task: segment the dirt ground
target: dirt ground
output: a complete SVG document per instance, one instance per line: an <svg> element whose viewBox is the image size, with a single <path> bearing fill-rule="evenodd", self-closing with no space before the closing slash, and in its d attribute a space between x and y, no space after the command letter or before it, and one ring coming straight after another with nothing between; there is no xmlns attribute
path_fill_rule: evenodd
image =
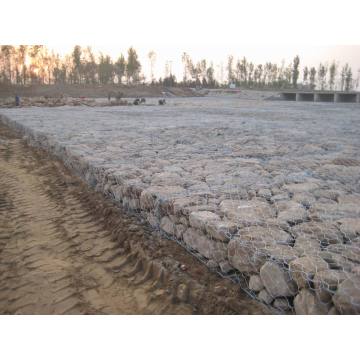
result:
<svg viewBox="0 0 360 360"><path fill-rule="evenodd" d="M41 96L57 97L61 95L66 95L70 97L107 98L110 91L114 94L120 91L125 98L142 97L163 97L164 95L173 96L198 96L199 94L194 93L191 89L187 88L143 85L87 85L65 84L41 85L15 86L11 86L0 84L0 98L14 97L15 93L22 97L43 97Z"/></svg>
<svg viewBox="0 0 360 360"><path fill-rule="evenodd" d="M124 213L109 201L86 187L81 181L70 174L61 163L43 151L30 148L14 133L0 123L0 314L261 314L268 313L267 309L244 294L237 285L211 272L176 243L162 238L130 215Z"/></svg>

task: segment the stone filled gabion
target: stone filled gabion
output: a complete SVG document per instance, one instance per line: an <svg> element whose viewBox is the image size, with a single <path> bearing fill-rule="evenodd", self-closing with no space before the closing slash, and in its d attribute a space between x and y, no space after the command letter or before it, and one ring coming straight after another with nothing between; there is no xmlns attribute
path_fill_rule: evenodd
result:
<svg viewBox="0 0 360 360"><path fill-rule="evenodd" d="M335 104L332 112L328 112L328 105L263 103L254 108L251 102L243 101L241 108L234 100L194 99L175 106L128 109L123 108L27 109L4 110L1 121L22 132L29 143L46 149L62 159L69 169L81 177L95 190L103 193L128 210L136 212L154 228L177 240L204 260L209 267L229 276L242 276L250 293L264 303L284 312L294 311L298 314L360 314L360 308L360 131L359 122L360 108L356 105L345 108Z"/></svg>

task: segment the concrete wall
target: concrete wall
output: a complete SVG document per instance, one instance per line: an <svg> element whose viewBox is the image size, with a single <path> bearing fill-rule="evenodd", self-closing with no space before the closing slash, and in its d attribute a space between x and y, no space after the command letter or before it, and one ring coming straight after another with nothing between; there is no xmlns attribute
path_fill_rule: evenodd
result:
<svg viewBox="0 0 360 360"><path fill-rule="evenodd" d="M335 100L335 94L333 93L316 93L315 92L314 97L315 102L334 102Z"/></svg>
<svg viewBox="0 0 360 360"><path fill-rule="evenodd" d="M335 96L335 102L359 102L360 97L359 94L353 93L336 93Z"/></svg>
<svg viewBox="0 0 360 360"><path fill-rule="evenodd" d="M296 93L296 101L314 101L314 93Z"/></svg>
<svg viewBox="0 0 360 360"><path fill-rule="evenodd" d="M289 101L298 101L333 102L356 103L360 103L360 93L354 92L332 92L328 91L320 92L300 92L290 91L288 92L284 92L280 93L281 99Z"/></svg>
<svg viewBox="0 0 360 360"><path fill-rule="evenodd" d="M296 99L296 93L290 92L286 93L286 92L282 93L281 94L281 98L284 100L291 101L295 101Z"/></svg>

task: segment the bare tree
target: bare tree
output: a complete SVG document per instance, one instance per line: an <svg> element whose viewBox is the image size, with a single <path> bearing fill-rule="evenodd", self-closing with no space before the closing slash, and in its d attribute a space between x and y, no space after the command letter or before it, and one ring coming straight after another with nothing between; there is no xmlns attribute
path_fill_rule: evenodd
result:
<svg viewBox="0 0 360 360"><path fill-rule="evenodd" d="M141 65L138 59L138 55L136 51L133 47L130 47L128 51L128 55L126 71L128 80L129 83L130 79L132 81L137 82L139 78L139 74L141 69Z"/></svg>
<svg viewBox="0 0 360 360"><path fill-rule="evenodd" d="M232 83L234 80L233 65L234 59L232 55L230 55L228 56L227 67L227 72L228 84Z"/></svg>
<svg viewBox="0 0 360 360"><path fill-rule="evenodd" d="M303 70L303 84L306 85L307 85L309 74L309 70L307 66L305 66Z"/></svg>
<svg viewBox="0 0 360 360"><path fill-rule="evenodd" d="M316 82L316 75L317 71L316 71L315 67L311 67L310 72L309 80L310 84L310 87L311 89L315 89L316 85L315 80Z"/></svg>
<svg viewBox="0 0 360 360"><path fill-rule="evenodd" d="M155 81L154 70L156 59L156 54L153 50L148 53L148 57L150 61L150 77L152 84Z"/></svg>
<svg viewBox="0 0 360 360"><path fill-rule="evenodd" d="M321 90L324 90L326 86L326 77L328 69L328 66L325 64L320 63L319 65L318 72L318 80L320 87Z"/></svg>
<svg viewBox="0 0 360 360"><path fill-rule="evenodd" d="M298 55L294 58L293 62L292 77L292 84L294 88L297 88L297 83L299 76L299 69L300 59Z"/></svg>
<svg viewBox="0 0 360 360"><path fill-rule="evenodd" d="M338 66L335 61L333 61L330 66L329 69L329 89L332 90L333 90L335 84L335 80L337 72L337 68Z"/></svg>

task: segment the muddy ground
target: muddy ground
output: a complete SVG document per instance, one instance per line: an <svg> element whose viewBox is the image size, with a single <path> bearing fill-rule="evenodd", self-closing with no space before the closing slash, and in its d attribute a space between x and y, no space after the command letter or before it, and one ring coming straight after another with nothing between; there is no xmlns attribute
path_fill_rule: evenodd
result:
<svg viewBox="0 0 360 360"><path fill-rule="evenodd" d="M134 217L124 213L110 202L91 190L79 179L70 174L60 162L41 150L29 148L20 137L0 124L0 314L259 314L268 313L267 309L243 293L238 285L211 272L176 243L162 238Z"/></svg>

